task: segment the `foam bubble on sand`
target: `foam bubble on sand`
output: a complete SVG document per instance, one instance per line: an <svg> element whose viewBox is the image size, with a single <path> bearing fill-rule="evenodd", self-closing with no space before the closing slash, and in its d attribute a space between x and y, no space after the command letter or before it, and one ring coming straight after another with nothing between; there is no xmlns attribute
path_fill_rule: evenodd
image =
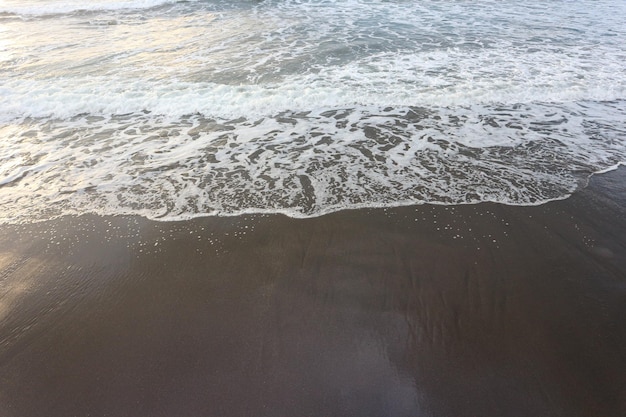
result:
<svg viewBox="0 0 626 417"><path fill-rule="evenodd" d="M2 221L14 221L25 216L44 218L55 215L88 212L107 214L136 214L170 220L205 215L230 215L255 212L280 212L296 217L308 217L348 208L393 206L425 203L462 204L492 201L507 204L531 205L565 197L586 181L588 174L626 160L626 154L619 138L626 129L623 119L626 109L625 102L585 102L574 104L479 105L460 108L364 107L295 113L291 112L255 119L212 119L198 114L177 118L141 113L111 117L81 116L68 120L29 120L2 128L2 135L14 143L0 152L0 202L4 208Z"/></svg>

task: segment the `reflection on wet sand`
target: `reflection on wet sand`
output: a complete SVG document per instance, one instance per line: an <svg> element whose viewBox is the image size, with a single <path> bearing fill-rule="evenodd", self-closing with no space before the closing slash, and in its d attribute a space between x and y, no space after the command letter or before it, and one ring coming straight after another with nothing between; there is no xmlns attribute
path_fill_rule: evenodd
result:
<svg viewBox="0 0 626 417"><path fill-rule="evenodd" d="M86 415L113 416L297 416L619 416L626 412L626 255L626 196L618 184L625 174L622 170L593 179L591 187L564 201L529 208L495 205L406 207L397 209L348 211L306 220L269 216L200 219L191 222L159 223L124 217L103 218L87 216L25 226L2 226L0 269L0 413L9 417Z"/></svg>

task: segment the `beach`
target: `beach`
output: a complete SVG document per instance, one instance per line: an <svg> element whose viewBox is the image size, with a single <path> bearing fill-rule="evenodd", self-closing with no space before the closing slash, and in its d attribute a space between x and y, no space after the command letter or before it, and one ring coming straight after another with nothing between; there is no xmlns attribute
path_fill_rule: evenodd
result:
<svg viewBox="0 0 626 417"><path fill-rule="evenodd" d="M470 205L423 205L381 209L347 210L308 219L293 219L279 214L200 218L177 222L155 222L138 217L68 216L46 222L0 226L0 415L8 417L131 416L616 416L626 415L626 179L626 168L591 177L589 185L563 200L527 207L485 203Z"/></svg>
<svg viewBox="0 0 626 417"><path fill-rule="evenodd" d="M0 0L0 417L303 417L510 417L625 417L626 405L626 2L617 0L439 1L337 0Z"/></svg>

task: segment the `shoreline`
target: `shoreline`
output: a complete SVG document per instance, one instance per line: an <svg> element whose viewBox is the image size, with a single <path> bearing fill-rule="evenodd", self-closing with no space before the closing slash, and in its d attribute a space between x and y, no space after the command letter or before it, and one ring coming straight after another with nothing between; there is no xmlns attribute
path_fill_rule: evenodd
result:
<svg viewBox="0 0 626 417"><path fill-rule="evenodd" d="M434 201L426 202L405 201L397 202L392 205L384 205L376 203L368 203L346 207L341 206L332 206L312 214L305 214L289 209L245 209L240 212L209 214L187 214L170 217L168 213L156 216L147 216L143 214L132 213L112 214L104 214L91 212L84 214L60 214L47 219L39 219L32 221L18 220L14 218L5 222L0 221L0 228L7 227L27 226L31 224L55 222L65 218L95 217L100 218L136 218L142 221L170 224L175 223L201 221L206 218L219 218L223 219L234 218L246 218L270 216L283 216L295 220L303 220L326 216L346 211L365 210L381 210L385 211L413 207L432 206L451 207L470 206L486 204L490 204L514 207L536 207L567 199L587 188L592 178L619 170L626 166L626 162L617 162L617 163L590 173L584 178L579 179L579 185L575 190L560 196L534 203L510 203L499 201L485 201L454 203L438 202Z"/></svg>
<svg viewBox="0 0 626 417"><path fill-rule="evenodd" d="M494 203L453 206L425 205L341 211L299 220L281 215L247 215L232 217L204 217L178 222L156 222L137 217L66 217L42 223L0 226L0 415L11 417L86 415L132 416L292 416L296 415L335 416L476 416L621 416L626 411L626 214L626 167L590 177L588 185L568 198L536 206L506 206Z"/></svg>

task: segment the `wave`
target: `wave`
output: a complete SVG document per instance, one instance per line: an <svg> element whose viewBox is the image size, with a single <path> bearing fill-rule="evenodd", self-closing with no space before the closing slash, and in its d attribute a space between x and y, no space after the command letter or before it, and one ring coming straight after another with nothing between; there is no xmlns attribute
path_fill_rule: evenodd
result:
<svg viewBox="0 0 626 417"><path fill-rule="evenodd" d="M32 119L0 127L0 134L13 144L0 150L0 223L41 220L68 214L138 215L157 220L178 220L207 215L235 215L247 213L281 213L294 217L312 217L339 210L369 207L389 207L413 204L470 204L488 201L511 205L535 205L566 197L587 181L589 175L626 161L624 144L626 101L608 102L589 101L570 103L533 103L510 105L478 105L454 108L384 107L358 107L278 114L269 117L222 120L196 115L174 118L142 113L105 117L86 114L68 120Z"/></svg>
<svg viewBox="0 0 626 417"><path fill-rule="evenodd" d="M315 75L289 78L279 83L236 85L201 82L130 80L95 77L82 77L78 79L59 79L51 83L44 80L8 80L0 90L0 123L27 118L69 119L81 114L107 117L124 114L147 113L174 118L195 114L223 119L268 117L286 111L301 112L357 106L411 106L452 107L543 102L562 103L581 101L610 101L623 100L626 95L626 87L622 80L595 85L568 85L568 81L546 85L521 82L500 83L498 89L489 83L485 86L471 82L443 87L425 88L418 86L419 81L413 81L413 85L392 78L381 83L382 87L374 88L368 84L354 83L340 73L333 75L327 73L324 79Z"/></svg>
<svg viewBox="0 0 626 417"><path fill-rule="evenodd" d="M164 5L179 3L182 0L126 0L110 1L97 1L93 2L75 1L49 2L38 2L34 1L18 2L6 2L0 5L0 15L35 16L40 16L69 14L79 12L110 11L116 10L135 9L148 9ZM194 0L185 0L186 3Z"/></svg>
<svg viewBox="0 0 626 417"><path fill-rule="evenodd" d="M75 13L69 18L15 18L0 35L0 43L5 49L0 64L0 137L11 146L0 146L0 222L35 221L67 214L133 214L161 220L248 213L282 213L295 217L310 217L342 209L420 204L467 204L488 201L527 206L565 197L585 183L589 175L626 161L626 79L624 75L623 11L609 8L615 2L593 2L594 9L608 12L589 14L590 2L563 9L541 1L526 3L421 2L319 1L223 1L159 8L146 12L78 13L82 10L159 7L174 1L152 0L33 2L0 2L0 7L26 13Z"/></svg>

